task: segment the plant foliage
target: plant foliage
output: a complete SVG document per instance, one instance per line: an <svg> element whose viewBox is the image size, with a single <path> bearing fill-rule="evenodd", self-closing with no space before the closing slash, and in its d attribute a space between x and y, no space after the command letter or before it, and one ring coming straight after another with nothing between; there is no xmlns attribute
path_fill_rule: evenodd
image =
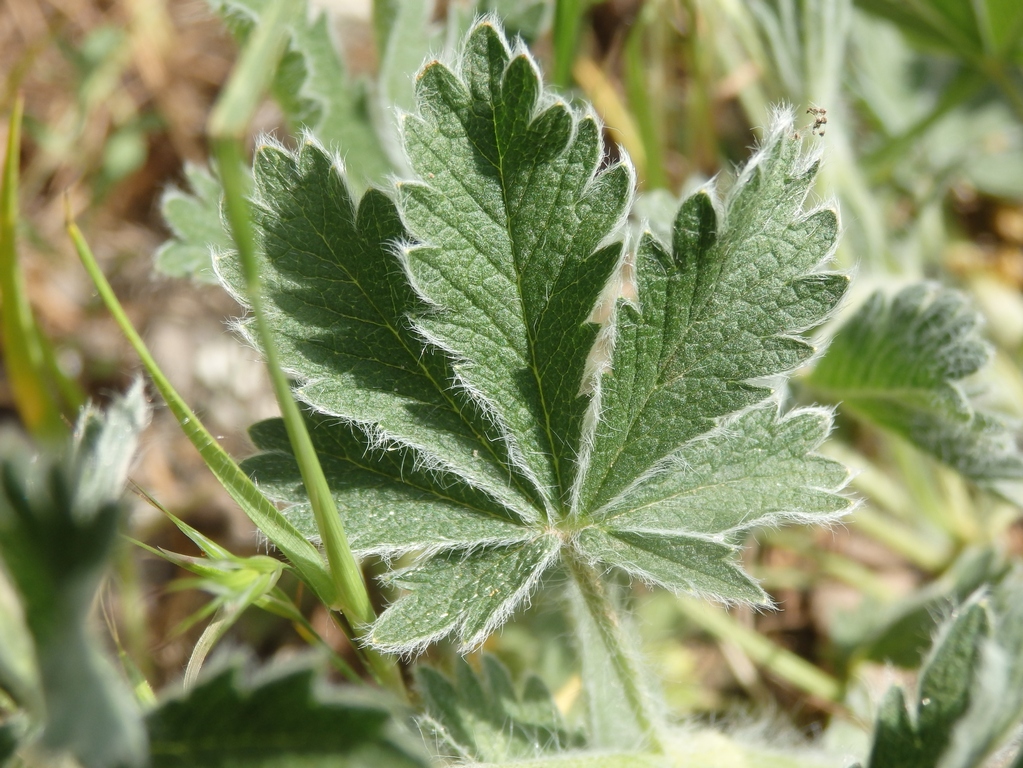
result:
<svg viewBox="0 0 1023 768"><path fill-rule="evenodd" d="M972 594L940 628L933 647L922 668L918 687L908 705L902 688L891 688L881 703L868 768L929 768L940 765L944 768L966 768L979 765L1001 742L1023 712L1023 577L1018 568L992 588L985 587Z"/></svg>
<svg viewBox="0 0 1023 768"><path fill-rule="evenodd" d="M237 660L209 669L193 688L165 700L147 716L153 768L236 765L251 768L291 767L302 768L331 765L376 766L392 768L423 768L428 764L420 745L399 725L387 703L375 692L350 688L341 690L316 683L317 669L307 664L282 664L258 674L246 673Z"/></svg>
<svg viewBox="0 0 1023 768"><path fill-rule="evenodd" d="M22 601L25 623L32 641L38 691L28 691L22 703L35 713L45 712L37 746L47 751L70 752L85 768L143 765L147 739L130 693L95 642L87 620L115 538L122 510L120 499L139 433L148 418L140 382L123 398L116 400L106 414L92 407L83 410L67 453L59 462L40 461L28 468L22 457L5 459L2 466L3 493L0 497L0 556ZM0 655L18 650L9 646Z"/></svg>
<svg viewBox="0 0 1023 768"><path fill-rule="evenodd" d="M309 138L295 154L269 143L259 148L254 164L255 204L268 313L283 360L295 380L353 549L391 557L416 551L416 562L388 577L405 592L377 621L370 640L383 650L411 653L449 634L465 649L477 647L561 561L616 568L644 580L726 601L766 603L766 595L732 560L745 530L788 520L830 520L847 508L844 468L813 453L829 429L830 413L815 408L782 413L765 379L794 370L815 351L799 334L824 321L844 293L848 278L822 269L834 246L838 219L831 208L803 209L818 163L804 153L787 116L779 116L759 151L721 201L708 189L682 203L669 244L646 234L632 260L618 238L632 202L634 181L629 161L607 163L596 116L545 91L535 62L523 48L510 46L495 21L476 23L455 63L430 62L417 77L418 111L403 118L404 151L417 178L398 184L397 202L372 189L356 204L340 163ZM300 478L279 421L256 425L252 437L262 452L246 468L276 498L296 504L288 513L301 525L309 517ZM241 269L230 253L216 265L229 289L243 297Z"/></svg>
<svg viewBox="0 0 1023 768"><path fill-rule="evenodd" d="M479 675L464 661L456 662L454 679L450 680L430 667L424 666L417 669L417 687L423 699L425 714L422 720L424 731L436 739L440 752L457 758L489 762L504 762L539 757L546 753L563 751L582 745L581 736L566 727L548 690L538 677L529 677L518 693L506 668L494 656L484 655L481 660L481 669Z"/></svg>
<svg viewBox="0 0 1023 768"><path fill-rule="evenodd" d="M930 284L916 284L889 298L877 292L844 324L809 379L812 386L824 396L843 403L843 409L894 432L976 482L992 488L1023 479L1023 462L1011 426L1004 417L977 408L968 395L963 379L980 371L990 358L990 348L980 335L980 317L962 294Z"/></svg>

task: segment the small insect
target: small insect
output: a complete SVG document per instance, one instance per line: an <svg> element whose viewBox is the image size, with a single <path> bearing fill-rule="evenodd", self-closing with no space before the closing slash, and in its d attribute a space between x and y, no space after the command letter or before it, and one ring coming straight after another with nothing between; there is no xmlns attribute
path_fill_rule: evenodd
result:
<svg viewBox="0 0 1023 768"><path fill-rule="evenodd" d="M806 111L813 116L815 121L811 129L811 135L818 135L822 138L825 134L825 127L828 123L827 110L821 107L811 107Z"/></svg>

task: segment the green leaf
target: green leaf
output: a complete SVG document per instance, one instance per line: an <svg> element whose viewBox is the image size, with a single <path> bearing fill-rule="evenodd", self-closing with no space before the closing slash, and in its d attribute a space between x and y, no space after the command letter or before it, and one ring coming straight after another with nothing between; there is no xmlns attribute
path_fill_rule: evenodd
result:
<svg viewBox="0 0 1023 768"><path fill-rule="evenodd" d="M990 357L989 347L979 334L980 316L962 294L931 284L918 284L905 289L889 300L877 292L839 330L827 352L808 379L814 390L833 402L841 402L843 410L892 431L983 486L997 489L999 482L1023 478L1023 458L1015 444L1014 433L1005 419L978 409L966 393L964 378L980 371Z"/></svg>
<svg viewBox="0 0 1023 768"><path fill-rule="evenodd" d="M726 199L720 214L709 192L699 192L684 202L676 217L670 251L650 234L640 244L635 267L640 302L620 302L613 375L604 377L598 400L601 418L596 427L588 471L578 489L578 506L593 509L607 504L661 460L713 427L714 419L766 399L770 390L749 380L791 371L812 355L815 349L796 334L819 324L842 298L849 277L817 271L834 247L838 226L836 212L827 208L806 212L801 207L812 185L818 162L803 156L790 124L779 120Z"/></svg>
<svg viewBox="0 0 1023 768"><path fill-rule="evenodd" d="M24 454L3 460L0 502L0 556L22 600L26 624L34 642L45 715L40 743L46 749L70 752L86 768L142 765L145 760L145 737L131 693L101 650L90 628L89 615L115 538L122 511L120 500L139 434L148 418L141 382L137 382L125 397L116 399L104 414L91 407L84 409L67 452L60 462L38 461L26 467Z"/></svg>
<svg viewBox="0 0 1023 768"><path fill-rule="evenodd" d="M510 543L530 538L530 531L506 510L456 477L445 478L439 471L415 467L416 457L408 451L371 448L357 429L343 428L325 418L310 415L311 434L326 475L333 479L331 488L353 551L360 555L375 554L390 557L418 550L438 550L472 546ZM295 503L284 512L295 526L311 539L318 535L302 481L281 420L273 420L254 425L249 434L261 452L241 465L273 499Z"/></svg>
<svg viewBox="0 0 1023 768"><path fill-rule="evenodd" d="M988 613L989 631L978 649L978 664L970 682L969 707L956 723L941 764L943 768L969 768L979 764L1003 743L1023 719L1023 570L1018 565L980 601Z"/></svg>
<svg viewBox="0 0 1023 768"><path fill-rule="evenodd" d="M894 0L857 0L857 4L870 12L889 19L898 24L909 37L927 46L955 55L975 64L980 57L999 57L1010 61L1023 44L1023 8L1011 0L981 0L967 4L956 0L931 0L925 3L905 3Z"/></svg>
<svg viewBox="0 0 1023 768"><path fill-rule="evenodd" d="M528 498L508 482L508 470L496 460L505 452L491 426L485 423L472 403L451 384L454 376L449 359L437 349L424 345L407 318L425 305L408 284L396 250L409 237L392 202L382 193L371 189L356 207L337 164L314 143L306 143L295 159L279 148L267 146L258 151L255 164L256 198L255 221L262 234L261 271L269 320L285 367L302 383L296 394L322 414L333 416L337 434L321 438L336 443L335 452L361 456L371 445L389 450L398 446L412 453L397 465L424 469L423 475L450 471L524 518L537 516ZM234 254L220 260L219 268L233 293L241 300L244 280ZM430 486L442 491L445 482L429 481ZM321 423L318 430L331 430L330 423ZM337 424L338 419L349 422L350 428Z"/></svg>
<svg viewBox="0 0 1023 768"><path fill-rule="evenodd" d="M161 212L173 236L160 247L155 256L155 269L169 277L192 277L201 282L217 282L212 267L212 254L230 248L231 240L220 214L222 190L220 183L206 170L196 165L186 163L185 174L192 193L187 193L177 189L168 190L162 197Z"/></svg>
<svg viewBox="0 0 1023 768"><path fill-rule="evenodd" d="M533 758L581 746L578 735L567 730L546 686L536 677L528 677L520 694L516 689L506 668L494 657L485 654L480 660L481 670L478 675L465 661L456 661L455 678L452 682L431 667L419 666L416 673L417 687L424 703L425 715L421 720L422 728L436 738L441 752L455 758L483 761L500 761Z"/></svg>
<svg viewBox="0 0 1023 768"><path fill-rule="evenodd" d="M655 534L630 531L616 531L607 533L595 527L586 529L580 534L577 544L586 554L604 563L615 566L645 581L672 589L724 600L751 603L766 603L768 597L737 565L729 561L735 549L721 543L694 536Z"/></svg>
<svg viewBox="0 0 1023 768"><path fill-rule="evenodd" d="M1001 558L990 548L965 550L940 577L899 601L882 603L869 599L853 611L838 613L830 629L832 641L841 654L854 656L856 660L867 660L896 665L905 669L914 669L920 666L940 623L942 613L948 605L960 604L1003 569Z"/></svg>
<svg viewBox="0 0 1023 768"><path fill-rule="evenodd" d="M415 739L406 732L385 699L365 689L332 688L318 682L314 668L304 663L281 663L257 674L244 673L240 664L235 662L204 675L189 691L161 702L146 718L151 745L151 763L155 768L220 766L320 768L341 764L385 768L425 768L427 761Z"/></svg>
<svg viewBox="0 0 1023 768"><path fill-rule="evenodd" d="M626 163L597 171L603 154L596 118L544 94L536 66L525 51L511 50L496 28L484 21L473 28L462 55L460 77L440 63L429 64L418 76L419 115L407 116L403 127L410 164L423 181L399 185L403 214L413 236L424 243L408 251L409 278L436 312L417 319L417 328L426 338L458 359L455 368L462 386L483 401L508 438L513 461L543 495L550 514L561 515L571 483L586 401L578 396L598 327L586 321L620 258L621 245L601 246L620 227L631 199L634 173Z"/></svg>
<svg viewBox="0 0 1023 768"><path fill-rule="evenodd" d="M391 168L369 116L368 102L364 86L350 76L330 33L327 13L310 13L304 1L291 17L296 19L289 30L291 39L274 79L272 90L293 130L311 129L326 146L345 155L350 181L361 189L374 182L381 182ZM271 5L265 0L210 0L211 5L222 14L237 36L244 39L253 27L259 24L263 13Z"/></svg>
<svg viewBox="0 0 1023 768"><path fill-rule="evenodd" d="M477 646L517 608L571 547L573 562L592 564L600 574L615 566L649 581L726 600L763 602L766 596L732 561L743 531L758 525L831 519L846 509L844 469L812 454L829 429L830 413L811 409L781 416L777 405L753 407L772 396L762 379L788 373L814 352L799 334L824 321L846 289L847 277L822 271L838 229L834 211L802 209L816 169L784 117L721 205L706 191L682 205L670 250L648 235L633 258L618 241L633 197L633 176L627 161L608 164L594 114L544 92L535 64L522 47L511 47L493 20L477 21L452 66L431 61L417 78L418 112L404 118L405 151L417 178L398 184L398 203L372 189L356 204L339 163L309 137L294 154L271 144L258 148L254 168L254 212L267 319L284 367L293 379L334 498L355 551L389 556L418 553L411 566L393 578L404 591L368 635L381 649L408 654L453 633L464 650ZM266 422L251 431L260 453L245 468L276 499L293 504L285 513L308 536L315 536L305 492L279 422ZM216 268L231 292L242 298L244 281L235 255L226 252Z"/></svg>
<svg viewBox="0 0 1023 768"><path fill-rule="evenodd" d="M733 534L758 526L771 526L789 518L812 523L849 508L849 500L832 492L846 483L848 473L844 465L812 454L827 435L831 413L821 409L800 409L779 418L776 407L760 407L723 422L718 429L686 445L657 468L657 472L624 495L592 514L591 519L603 527L654 534L683 532L699 535ZM783 488L777 486L781 476L790 481Z"/></svg>
<svg viewBox="0 0 1023 768"><path fill-rule="evenodd" d="M484 548L466 553L445 552L430 559L425 563L394 574L389 582L408 590L377 620L369 639L376 646L386 651L412 654L443 637L455 632L463 648L477 648L528 596L543 573L557 557L560 544L555 536L543 536L531 541L517 544Z"/></svg>
<svg viewBox="0 0 1023 768"><path fill-rule="evenodd" d="M1020 599L1023 594L1023 572L1018 568L1008 574L999 585L979 589L942 625L921 671L917 690L908 708L901 688L888 691L881 708L868 768L928 768L939 765L943 768L968 768L981 764L1023 716L1023 610Z"/></svg>

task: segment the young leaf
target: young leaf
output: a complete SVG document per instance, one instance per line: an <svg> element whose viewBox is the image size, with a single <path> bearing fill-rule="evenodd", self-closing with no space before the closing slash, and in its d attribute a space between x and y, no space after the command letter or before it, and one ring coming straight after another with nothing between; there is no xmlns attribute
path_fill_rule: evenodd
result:
<svg viewBox="0 0 1023 768"><path fill-rule="evenodd" d="M290 30L290 43L279 64L272 85L272 91L291 127L296 130L312 129L326 145L347 155L349 182L361 189L384 178L393 169L370 118L368 100L363 87L349 75L330 33L326 13L310 16L302 2L302 10L295 13L296 22ZM192 193L170 190L163 197L161 209L173 235L159 248L155 256L155 268L170 277L191 277L201 282L214 282L210 254L230 247L231 240L220 217L221 185L211 174L195 166L186 165L185 172ZM259 21L269 4L264 0L209 0L210 5L221 14L236 36L244 40Z"/></svg>
<svg viewBox="0 0 1023 768"><path fill-rule="evenodd" d="M153 768L222 766L231 765L308 768L327 765L356 765L371 768L425 768L427 761L415 739L402 728L385 700L364 690L330 688L317 682L314 669L306 664L279 664L262 674L244 674L241 665L236 661L204 675L191 690L162 702L147 718Z"/></svg>
<svg viewBox="0 0 1023 768"><path fill-rule="evenodd" d="M798 334L823 321L844 292L848 278L819 269L833 249L838 223L832 210L802 210L817 164L802 154L789 122L782 118L722 205L706 191L686 202L677 217L672 247L644 237L634 270L616 239L633 198L633 174L627 161L607 164L596 117L544 91L536 66L524 48L512 48L492 20L475 24L453 66L430 62L417 77L418 110L403 123L406 155L417 179L399 184L397 208L381 191L369 190L357 206L344 180L342 166L309 138L294 155L270 144L256 151L254 203L267 315L277 347L307 409L310 431L355 550L390 555L419 551L419 558L392 579L406 591L379 619L369 640L388 651L411 652L449 634L465 648L475 647L520 605L548 571L568 555L576 569L618 567L649 581L726 600L764 603L766 595L731 561L744 532L759 524L832 519L850 503L836 492L846 480L842 467L812 454L829 429L830 413L809 408L781 416L768 388L749 381L789 372L814 352ZM252 431L260 453L245 467L275 498L295 504L286 514L312 535L299 476L279 422L266 422ZM619 299L603 328L590 318L625 270L631 300ZM228 253L216 266L228 289L243 295L238 259Z"/></svg>
<svg viewBox="0 0 1023 768"><path fill-rule="evenodd" d="M527 679L521 693L517 692L505 667L494 657L485 654L481 660L481 670L478 675L465 661L457 661L454 680L450 681L434 669L424 666L417 668L417 686L424 703L425 715L421 721L422 727L437 739L439 751L454 758L492 762L528 759L581 746L579 736L567 730L546 686L536 676Z"/></svg>
<svg viewBox="0 0 1023 768"><path fill-rule="evenodd" d="M996 415L976 409L964 390L962 379L979 371L990 358L990 350L979 334L980 317L963 295L930 283L911 286L890 299L876 292L856 314L843 325L808 380L815 391L835 402L841 402L844 410L898 434L981 485L997 489L1000 482L1023 480L1023 460L1007 422Z"/></svg>
<svg viewBox="0 0 1023 768"><path fill-rule="evenodd" d="M201 282L217 282L212 267L212 254L230 247L231 240L220 215L222 186L206 169L186 163L185 174L192 193L187 193L177 189L168 190L161 199L161 212L173 235L158 250L155 256L155 268L160 272L171 277L192 277Z"/></svg>
<svg viewBox="0 0 1023 768"><path fill-rule="evenodd" d="M1017 565L1001 582L992 587L984 605L989 614L989 630L979 647L977 668L970 682L969 706L956 723L941 763L942 768L970 768L981 763L1018 727L1023 716L1023 570Z"/></svg>

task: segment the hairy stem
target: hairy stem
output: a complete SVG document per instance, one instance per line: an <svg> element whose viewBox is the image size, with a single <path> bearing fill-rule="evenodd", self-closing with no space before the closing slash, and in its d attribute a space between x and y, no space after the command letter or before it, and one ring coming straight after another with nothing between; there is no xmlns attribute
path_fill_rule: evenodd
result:
<svg viewBox="0 0 1023 768"><path fill-rule="evenodd" d="M624 633L616 607L609 591L600 574L590 565L571 552L566 552L566 562L586 609L621 686L626 705L643 735L648 749L660 753L665 752L662 737L662 719L650 692L644 685L639 659Z"/></svg>

